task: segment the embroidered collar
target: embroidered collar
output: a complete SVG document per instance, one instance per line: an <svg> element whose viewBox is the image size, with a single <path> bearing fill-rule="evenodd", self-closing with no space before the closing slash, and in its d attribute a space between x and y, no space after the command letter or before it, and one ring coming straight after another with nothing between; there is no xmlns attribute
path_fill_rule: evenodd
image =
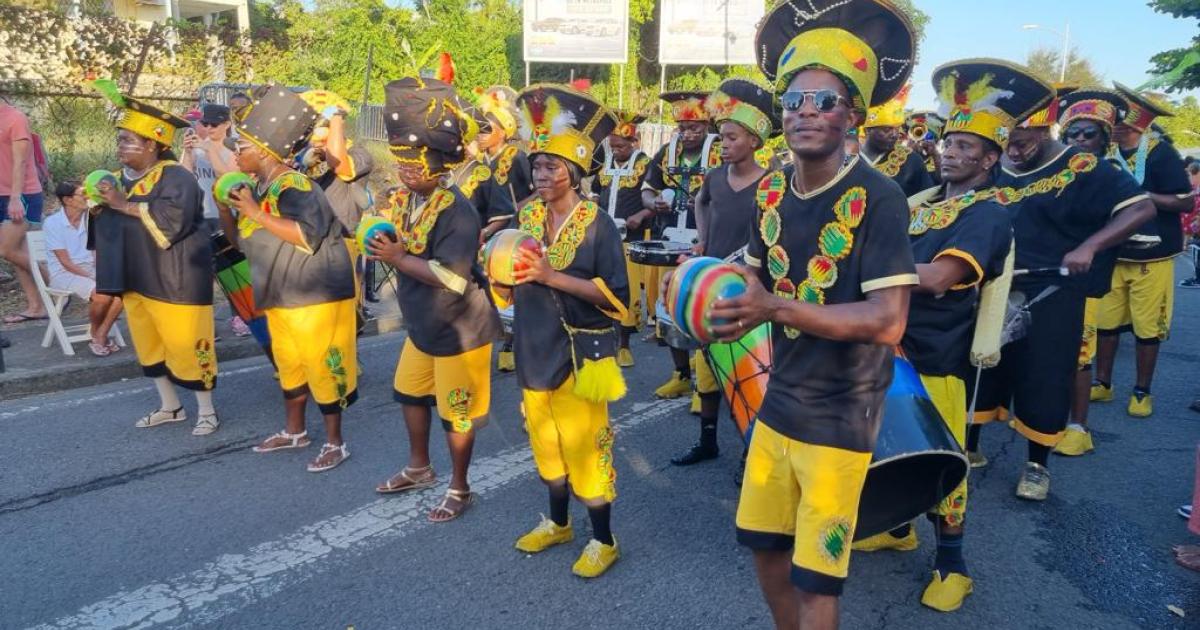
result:
<svg viewBox="0 0 1200 630"><path fill-rule="evenodd" d="M1028 197L1053 192L1058 195L1077 179L1077 175L1094 170L1099 162L1099 158L1089 153L1079 153L1069 158L1067 167L1058 172L1035 181L1019 189L1007 186L996 189L995 198L1002 205L1007 205L1019 202Z"/></svg>
<svg viewBox="0 0 1200 630"><path fill-rule="evenodd" d="M997 190L993 187L979 191L971 190L958 196L921 203L910 209L910 217L909 234L914 236L923 234L930 230L939 230L951 226L957 219L960 213L976 203L989 200L995 197ZM943 188L938 194L944 192Z"/></svg>
<svg viewBox="0 0 1200 630"><path fill-rule="evenodd" d="M898 174L912 152L912 150L905 142L897 142L887 154L884 160L884 156L879 156L873 160L868 159L872 166L890 178L894 177Z"/></svg>
<svg viewBox="0 0 1200 630"><path fill-rule="evenodd" d="M455 197L452 189L439 187L427 199L422 200L416 195L410 193L392 197L403 202L402 207L392 209L393 222L409 253L419 255L426 251L429 237L441 213L453 204Z"/></svg>
<svg viewBox="0 0 1200 630"><path fill-rule="evenodd" d="M539 198L535 198L524 206L519 213L520 228L546 244L546 255L553 269L560 271L570 266L574 259L578 248L584 241L587 229L596 218L599 210L596 204L588 200L581 200L571 211L553 236L552 240L547 241L547 228L549 213L546 204Z"/></svg>

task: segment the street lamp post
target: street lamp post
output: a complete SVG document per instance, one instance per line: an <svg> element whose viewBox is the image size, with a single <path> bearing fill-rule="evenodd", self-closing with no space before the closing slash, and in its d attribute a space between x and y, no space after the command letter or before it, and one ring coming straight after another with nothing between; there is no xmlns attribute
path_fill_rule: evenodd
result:
<svg viewBox="0 0 1200 630"><path fill-rule="evenodd" d="M1065 28L1065 32L1060 33L1057 30L1045 27L1038 24L1026 24L1021 27L1024 30L1043 30L1059 36L1063 38L1063 52L1061 58L1060 83L1065 83L1065 79L1068 65L1070 60L1070 25L1067 21Z"/></svg>

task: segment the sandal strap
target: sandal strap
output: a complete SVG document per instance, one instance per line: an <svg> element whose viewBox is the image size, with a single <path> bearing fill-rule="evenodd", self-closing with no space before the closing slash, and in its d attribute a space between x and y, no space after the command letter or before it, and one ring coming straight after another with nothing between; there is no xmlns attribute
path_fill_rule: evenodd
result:
<svg viewBox="0 0 1200 630"><path fill-rule="evenodd" d="M452 497L460 501L462 501L470 497L474 493L470 490L461 490L450 488L448 488L446 493L447 497Z"/></svg>

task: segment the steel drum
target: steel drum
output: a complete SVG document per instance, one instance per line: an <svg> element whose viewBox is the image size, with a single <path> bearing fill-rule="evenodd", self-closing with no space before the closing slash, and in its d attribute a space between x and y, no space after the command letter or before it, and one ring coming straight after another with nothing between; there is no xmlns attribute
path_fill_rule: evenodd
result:
<svg viewBox="0 0 1200 630"><path fill-rule="evenodd" d="M701 345L680 331L668 313L662 301L656 303L656 328L658 336L671 348L678 350L691 351L699 349Z"/></svg>
<svg viewBox="0 0 1200 630"><path fill-rule="evenodd" d="M514 309L512 303L510 305L504 308L497 308L500 320L505 333L511 335L513 331Z"/></svg>
<svg viewBox="0 0 1200 630"><path fill-rule="evenodd" d="M631 261L637 264L656 266L673 267L679 264L679 256L691 254L691 246L685 243L659 240L648 240L644 241L636 241L629 243L629 256Z"/></svg>
<svg viewBox="0 0 1200 630"><path fill-rule="evenodd" d="M884 414L866 480L862 492L855 541L893 529L933 509L965 479L969 470L968 460L927 394L916 371L908 361L898 356L894 360L894 375L884 403Z"/></svg>

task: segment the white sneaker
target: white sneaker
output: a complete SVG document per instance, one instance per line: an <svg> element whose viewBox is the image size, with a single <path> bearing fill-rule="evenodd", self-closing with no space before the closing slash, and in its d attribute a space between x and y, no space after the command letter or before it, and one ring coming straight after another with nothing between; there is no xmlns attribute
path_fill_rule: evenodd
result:
<svg viewBox="0 0 1200 630"><path fill-rule="evenodd" d="M135 423L135 428L147 428L157 426L163 424L183 421L187 419L186 412L182 406L172 411L158 409L143 417Z"/></svg>
<svg viewBox="0 0 1200 630"><path fill-rule="evenodd" d="M192 431L192 435L197 436L202 436L210 434L214 432L219 428L220 424L219 417L215 414L200 415Z"/></svg>

